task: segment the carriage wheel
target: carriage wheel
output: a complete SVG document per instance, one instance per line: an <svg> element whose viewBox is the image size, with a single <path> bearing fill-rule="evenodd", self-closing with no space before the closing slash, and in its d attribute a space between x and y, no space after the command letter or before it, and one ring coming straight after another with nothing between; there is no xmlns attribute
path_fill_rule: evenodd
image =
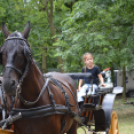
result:
<svg viewBox="0 0 134 134"><path fill-rule="evenodd" d="M109 134L119 134L118 121L118 119L117 114L114 110L111 115L111 124L109 132Z"/></svg>

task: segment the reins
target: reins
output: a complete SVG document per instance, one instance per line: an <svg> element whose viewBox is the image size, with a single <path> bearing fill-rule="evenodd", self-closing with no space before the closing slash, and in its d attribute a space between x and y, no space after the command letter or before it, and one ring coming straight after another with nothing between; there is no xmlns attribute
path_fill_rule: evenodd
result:
<svg viewBox="0 0 134 134"><path fill-rule="evenodd" d="M24 105L28 106L33 105L36 103L37 103L41 96L44 92L46 89L48 85L49 80L50 81L49 77L45 82L45 83L42 89L41 90L41 91L38 97L35 101L32 102L24 100L24 99L18 92L17 97L17 98L21 100L22 101Z"/></svg>

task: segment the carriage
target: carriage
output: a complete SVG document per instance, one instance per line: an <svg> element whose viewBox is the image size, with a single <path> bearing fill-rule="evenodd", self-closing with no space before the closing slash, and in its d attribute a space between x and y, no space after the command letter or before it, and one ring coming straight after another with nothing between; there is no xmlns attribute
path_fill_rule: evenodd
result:
<svg viewBox="0 0 134 134"><path fill-rule="evenodd" d="M99 90L99 92L95 94L93 93L92 92L92 88L88 89L91 90L90 94L83 95L84 99L84 105L82 111L81 113L80 111L80 116L83 124L79 124L80 128L82 126L88 126L88 131L94 132L95 133L100 132L104 132L107 134L119 134L118 121L118 119L116 111L113 111L112 109L116 94L122 93L122 87L115 87L114 89L112 85L111 87L111 83L105 83L105 86L107 87L102 87L99 85L98 84ZM88 78L92 79L92 75L89 73L84 74L80 73L79 74L69 73L68 75L72 77L74 79L83 79ZM99 101L96 105L95 99L98 98L99 96ZM105 74L103 71L102 74L103 78L105 78Z"/></svg>
<svg viewBox="0 0 134 134"><path fill-rule="evenodd" d="M83 79L86 77L92 79L92 75L87 73L72 73L64 74L53 72L55 73L47 73L44 77L38 67L33 60L31 50L27 40L30 30L30 22L28 22L24 31L22 34L16 31L14 33L10 34L4 22L3 25L3 32L6 38L5 42L0 49L0 63L4 65L5 70L3 75L4 79L2 82L2 87L5 87L1 90L2 92L1 107L2 119L0 123L1 128L0 133L5 134L30 134L28 133L36 134L40 134L44 133L51 134L65 134L63 133L72 134L77 134L77 128L81 126L88 126L89 131L98 132L102 131L111 134L119 134L118 125L118 120L116 112L112 111L112 108L115 97L119 90L119 88L114 88L113 93L109 93L109 91L104 90L99 92L96 94L87 94L84 96L85 100L83 109L81 113L79 113L79 109L77 101L77 95L75 83L72 79ZM11 126L14 123L14 130L4 130ZM95 98L99 96L99 104L94 103ZM95 126L94 131L91 126Z"/></svg>

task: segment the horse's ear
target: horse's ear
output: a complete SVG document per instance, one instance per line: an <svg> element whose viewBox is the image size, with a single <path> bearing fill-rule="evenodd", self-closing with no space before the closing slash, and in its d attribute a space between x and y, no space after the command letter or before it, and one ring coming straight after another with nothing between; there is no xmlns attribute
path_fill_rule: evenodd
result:
<svg viewBox="0 0 134 134"><path fill-rule="evenodd" d="M28 21L26 25L25 29L22 34L22 36L26 39L27 39L30 31L30 21Z"/></svg>
<svg viewBox="0 0 134 134"><path fill-rule="evenodd" d="M10 34L5 23L6 22L2 22L2 31L6 39L9 35L10 35Z"/></svg>

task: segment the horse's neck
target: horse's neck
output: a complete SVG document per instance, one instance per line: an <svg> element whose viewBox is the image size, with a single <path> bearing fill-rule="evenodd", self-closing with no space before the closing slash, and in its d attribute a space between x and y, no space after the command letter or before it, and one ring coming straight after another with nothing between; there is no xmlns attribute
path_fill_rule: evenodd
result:
<svg viewBox="0 0 134 134"><path fill-rule="evenodd" d="M24 79L22 85L22 95L25 96L26 99L30 99L31 97L31 101L32 100L36 99L40 92L45 82L44 83L44 79L42 75L42 74L36 64L34 62L33 64L31 63L29 67L29 71L27 75Z"/></svg>

